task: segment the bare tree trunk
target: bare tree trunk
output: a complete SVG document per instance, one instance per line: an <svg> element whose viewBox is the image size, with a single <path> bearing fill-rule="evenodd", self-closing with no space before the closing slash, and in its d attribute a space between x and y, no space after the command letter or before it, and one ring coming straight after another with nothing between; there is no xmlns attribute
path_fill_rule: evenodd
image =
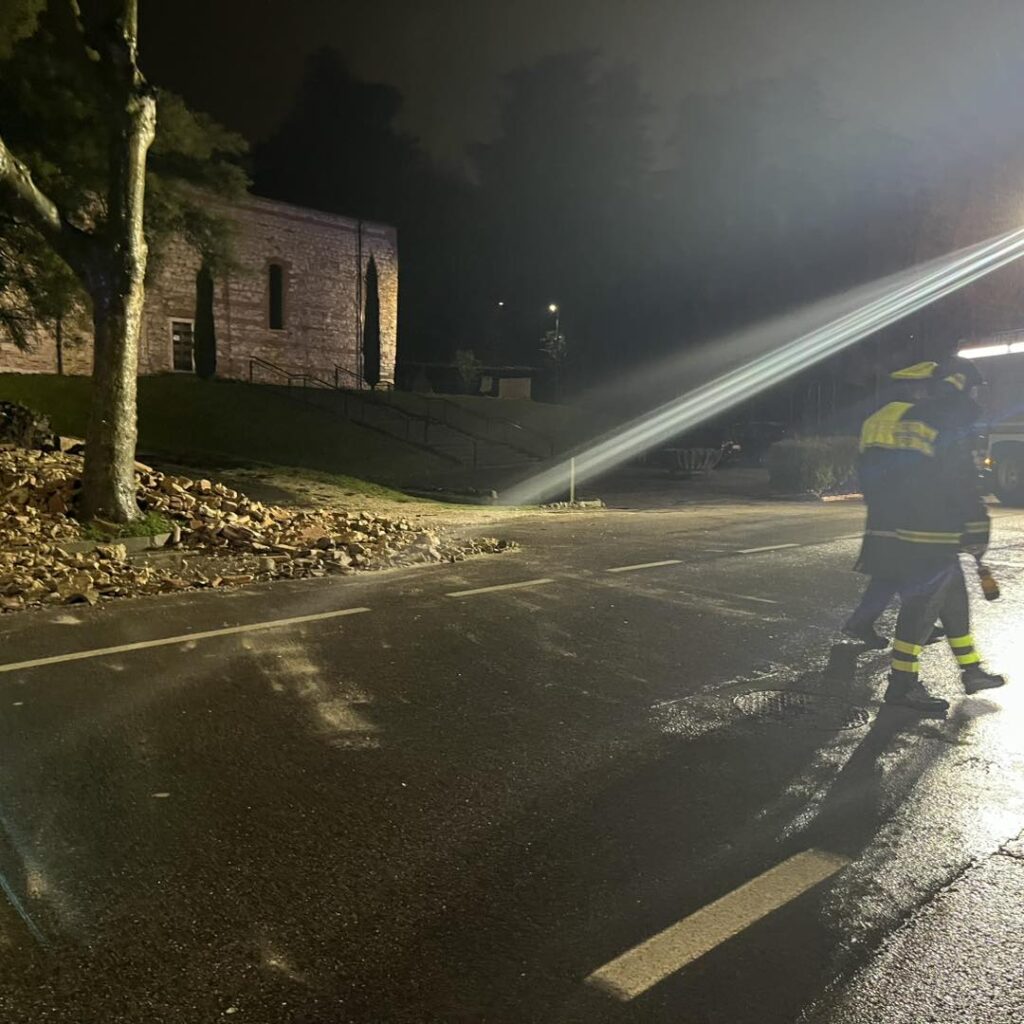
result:
<svg viewBox="0 0 1024 1024"><path fill-rule="evenodd" d="M81 515L85 518L97 517L114 522L127 522L139 516L134 469L137 430L136 411L138 345L143 294L141 285L112 288L109 294L93 294L94 358L91 409L86 438Z"/></svg>
<svg viewBox="0 0 1024 1024"><path fill-rule="evenodd" d="M112 179L109 192L106 231L108 246L99 263L88 272L90 294L93 302L94 358L91 414L86 436L81 515L86 518L100 517L115 522L127 522L139 516L134 468L137 433L137 384L139 345L142 323L147 252L143 224L146 160L156 125L155 99L140 81L126 99L121 129L113 138L111 150Z"/></svg>

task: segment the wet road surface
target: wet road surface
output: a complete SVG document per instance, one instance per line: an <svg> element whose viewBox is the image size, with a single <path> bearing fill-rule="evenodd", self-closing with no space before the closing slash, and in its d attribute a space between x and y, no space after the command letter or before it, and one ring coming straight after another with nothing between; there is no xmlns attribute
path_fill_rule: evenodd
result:
<svg viewBox="0 0 1024 1024"><path fill-rule="evenodd" d="M969 698L959 694L951 655L939 646L924 655L928 683L954 701L945 720L879 707L886 658L833 643L861 582L851 571L863 512L857 507L753 504L541 516L508 524L522 552L460 565L9 617L0 624L0 1017L11 1022L561 1022L1024 1021L1019 910L1024 890L1024 652L1018 636L1024 595L1024 515L999 510L991 559L1006 596L990 606L975 598L975 632L988 664L1012 676L1008 688Z"/></svg>

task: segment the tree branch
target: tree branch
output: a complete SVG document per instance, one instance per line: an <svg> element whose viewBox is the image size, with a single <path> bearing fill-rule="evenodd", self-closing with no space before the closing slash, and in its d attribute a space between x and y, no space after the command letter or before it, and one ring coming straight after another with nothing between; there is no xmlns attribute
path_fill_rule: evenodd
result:
<svg viewBox="0 0 1024 1024"><path fill-rule="evenodd" d="M56 252L77 272L81 266L80 257L86 235L72 225L63 217L59 208L35 183L27 166L12 154L0 136L0 202L15 216L29 223L45 236Z"/></svg>

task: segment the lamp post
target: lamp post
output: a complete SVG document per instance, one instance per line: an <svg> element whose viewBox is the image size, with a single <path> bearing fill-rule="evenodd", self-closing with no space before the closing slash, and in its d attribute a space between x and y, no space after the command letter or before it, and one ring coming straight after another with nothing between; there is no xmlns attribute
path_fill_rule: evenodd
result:
<svg viewBox="0 0 1024 1024"><path fill-rule="evenodd" d="M559 306L555 303L550 303L548 309L549 313L553 314L554 320L554 332L556 346L559 338L560 316L560 311Z"/></svg>

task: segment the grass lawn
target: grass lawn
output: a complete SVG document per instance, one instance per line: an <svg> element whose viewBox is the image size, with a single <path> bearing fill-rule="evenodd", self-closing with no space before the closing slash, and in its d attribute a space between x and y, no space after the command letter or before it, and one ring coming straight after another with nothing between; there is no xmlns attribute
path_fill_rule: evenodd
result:
<svg viewBox="0 0 1024 1024"><path fill-rule="evenodd" d="M401 486L446 486L458 468L439 458L280 394L277 389L231 381L201 380L191 375L165 375L139 378L139 448L142 453L152 453L190 465L210 466L244 462L300 467L350 477L353 490L365 488L364 481ZM49 416L55 431L83 437L87 421L91 384L90 378L31 374L0 374L0 398L22 403Z"/></svg>

